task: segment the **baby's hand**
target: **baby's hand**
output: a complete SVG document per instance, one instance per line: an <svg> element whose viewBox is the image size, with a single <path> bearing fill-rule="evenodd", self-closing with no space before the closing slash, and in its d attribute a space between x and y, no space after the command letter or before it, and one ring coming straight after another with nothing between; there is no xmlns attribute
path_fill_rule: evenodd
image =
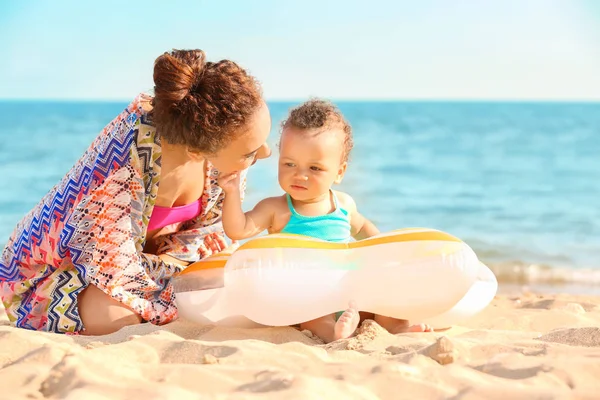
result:
<svg viewBox="0 0 600 400"><path fill-rule="evenodd" d="M219 177L217 181L218 185L223 189L225 193L230 193L240 189L240 174L237 172L233 172L233 173Z"/></svg>

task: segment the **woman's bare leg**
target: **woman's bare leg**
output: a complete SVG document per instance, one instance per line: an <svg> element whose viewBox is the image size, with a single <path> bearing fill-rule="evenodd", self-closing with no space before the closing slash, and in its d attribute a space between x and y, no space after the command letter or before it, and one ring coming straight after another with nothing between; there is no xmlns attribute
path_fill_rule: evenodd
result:
<svg viewBox="0 0 600 400"><path fill-rule="evenodd" d="M138 324L142 322L142 318L125 305L109 296L95 286L90 284L87 288L82 291L78 296L78 305L79 313L85 329L81 334L94 336L99 335L106 335L117 331L125 326Z"/></svg>

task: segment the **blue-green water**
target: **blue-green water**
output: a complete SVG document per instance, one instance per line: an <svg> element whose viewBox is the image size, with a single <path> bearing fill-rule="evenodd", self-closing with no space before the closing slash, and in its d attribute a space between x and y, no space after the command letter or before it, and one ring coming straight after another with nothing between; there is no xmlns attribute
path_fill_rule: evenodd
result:
<svg viewBox="0 0 600 400"><path fill-rule="evenodd" d="M503 281L555 281L600 282L600 104L535 103L340 102L340 107L354 128L355 145L347 175L339 188L353 195L361 211L383 230L420 226L444 230L466 240ZM0 102L0 244L4 243L17 222L68 170L106 123L125 107L126 103L62 102L5 102ZM246 207L250 207L263 197L280 193L276 177L276 157L256 163L249 173ZM279 134L279 123L293 103L269 103L274 121L270 144L276 144Z"/></svg>

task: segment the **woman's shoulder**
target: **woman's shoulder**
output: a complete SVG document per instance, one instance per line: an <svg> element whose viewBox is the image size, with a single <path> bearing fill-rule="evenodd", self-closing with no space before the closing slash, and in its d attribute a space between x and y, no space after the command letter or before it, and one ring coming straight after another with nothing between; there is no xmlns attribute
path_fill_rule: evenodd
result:
<svg viewBox="0 0 600 400"><path fill-rule="evenodd" d="M135 97L126 107L124 111L121 115L127 119L132 120L140 119L141 123L151 125L153 125L150 117L152 109L152 101L153 97L146 93L142 92Z"/></svg>
<svg viewBox="0 0 600 400"><path fill-rule="evenodd" d="M147 93L143 92L136 97L134 101L137 101L139 107L142 112L146 113L150 113L152 110L152 104L153 96Z"/></svg>
<svg viewBox="0 0 600 400"><path fill-rule="evenodd" d="M130 115L135 115L138 117L139 129L146 131L155 131L155 126L152 120L152 114L151 112L153 107L152 104L153 96L147 93L143 92L135 97L133 101L129 104L128 109Z"/></svg>

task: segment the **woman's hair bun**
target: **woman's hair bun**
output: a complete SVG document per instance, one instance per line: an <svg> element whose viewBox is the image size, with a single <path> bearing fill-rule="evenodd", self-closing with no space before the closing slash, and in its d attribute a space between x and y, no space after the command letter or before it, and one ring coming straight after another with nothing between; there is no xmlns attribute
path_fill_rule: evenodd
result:
<svg viewBox="0 0 600 400"><path fill-rule="evenodd" d="M163 54L156 59L154 67L154 94L150 116L161 137L172 144L184 145L199 152L215 153L233 139L235 135L243 131L254 113L262 105L262 94L258 82L242 68L233 61L223 60L216 62L205 62L205 53L201 50L176 50Z"/></svg>
<svg viewBox="0 0 600 400"><path fill-rule="evenodd" d="M170 104L175 104L183 100L192 89L200 81L205 64L205 53L201 50L174 50L171 52L166 52L157 58L154 65L154 93L156 101L165 105Z"/></svg>

